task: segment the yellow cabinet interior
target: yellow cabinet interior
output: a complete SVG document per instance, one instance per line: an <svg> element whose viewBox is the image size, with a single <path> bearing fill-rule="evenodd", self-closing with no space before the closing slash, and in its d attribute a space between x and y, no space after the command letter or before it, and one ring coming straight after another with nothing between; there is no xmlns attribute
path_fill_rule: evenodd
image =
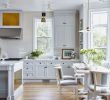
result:
<svg viewBox="0 0 110 100"><path fill-rule="evenodd" d="M20 14L18 13L3 13L2 18L2 25L5 26L19 26L20 24L20 20L19 22L20 18Z"/></svg>

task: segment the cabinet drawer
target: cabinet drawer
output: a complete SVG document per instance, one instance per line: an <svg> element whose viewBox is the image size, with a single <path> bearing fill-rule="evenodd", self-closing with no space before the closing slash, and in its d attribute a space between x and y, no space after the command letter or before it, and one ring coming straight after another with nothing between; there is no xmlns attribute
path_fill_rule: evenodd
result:
<svg viewBox="0 0 110 100"><path fill-rule="evenodd" d="M73 62L67 61L61 61L61 65L73 65Z"/></svg>
<svg viewBox="0 0 110 100"><path fill-rule="evenodd" d="M34 71L34 67L32 66L24 66L24 71Z"/></svg>
<svg viewBox="0 0 110 100"><path fill-rule="evenodd" d="M35 61L34 64L37 65L46 65L48 63L45 61L41 60L39 61Z"/></svg>
<svg viewBox="0 0 110 100"><path fill-rule="evenodd" d="M33 62L25 61L24 62L24 66L32 66L34 63Z"/></svg>
<svg viewBox="0 0 110 100"><path fill-rule="evenodd" d="M34 79L35 78L35 74L33 73L24 73L24 77L23 75L24 79L29 78Z"/></svg>

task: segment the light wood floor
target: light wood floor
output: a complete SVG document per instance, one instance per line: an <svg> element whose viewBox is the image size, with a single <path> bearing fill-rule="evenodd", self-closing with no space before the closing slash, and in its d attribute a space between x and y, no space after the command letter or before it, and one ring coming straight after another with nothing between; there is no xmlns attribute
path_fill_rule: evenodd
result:
<svg viewBox="0 0 110 100"><path fill-rule="evenodd" d="M60 95L59 94L58 89L55 83L51 84L53 83L49 84L51 83L28 83L24 84L24 90L23 94L16 100L60 100ZM63 89L63 91L61 97L62 99L61 100L75 100L74 96L74 92L72 92L73 89L72 88L68 90L67 89Z"/></svg>

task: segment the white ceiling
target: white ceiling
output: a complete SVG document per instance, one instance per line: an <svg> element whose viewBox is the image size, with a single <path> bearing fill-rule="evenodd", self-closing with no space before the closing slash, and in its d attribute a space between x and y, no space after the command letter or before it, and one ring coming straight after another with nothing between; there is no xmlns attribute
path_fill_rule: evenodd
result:
<svg viewBox="0 0 110 100"><path fill-rule="evenodd" d="M20 9L26 11L35 11L50 10L57 10L72 9L76 9L77 8L82 4L84 3L82 2L87 0L0 0L0 5L1 9L4 8L2 9L6 8L7 4L6 6L6 3L9 2L8 8L15 9ZM50 2L51 9L48 9L48 3ZM93 1L98 1L96 0L90 0Z"/></svg>

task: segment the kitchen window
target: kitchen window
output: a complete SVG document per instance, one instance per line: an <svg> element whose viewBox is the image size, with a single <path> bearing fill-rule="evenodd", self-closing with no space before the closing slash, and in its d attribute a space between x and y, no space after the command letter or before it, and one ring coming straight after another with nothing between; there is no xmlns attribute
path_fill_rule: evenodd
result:
<svg viewBox="0 0 110 100"><path fill-rule="evenodd" d="M35 19L34 35L34 51L35 49L42 50L44 53L44 55L53 55L53 36L52 23L52 19L46 19L46 22L41 22L41 19Z"/></svg>
<svg viewBox="0 0 110 100"><path fill-rule="evenodd" d="M91 30L92 28L91 37L91 47L96 49L102 53L100 54L104 57L104 61L106 59L107 51L107 39L108 33L107 35L108 31L108 12L106 11L92 11L91 14Z"/></svg>

